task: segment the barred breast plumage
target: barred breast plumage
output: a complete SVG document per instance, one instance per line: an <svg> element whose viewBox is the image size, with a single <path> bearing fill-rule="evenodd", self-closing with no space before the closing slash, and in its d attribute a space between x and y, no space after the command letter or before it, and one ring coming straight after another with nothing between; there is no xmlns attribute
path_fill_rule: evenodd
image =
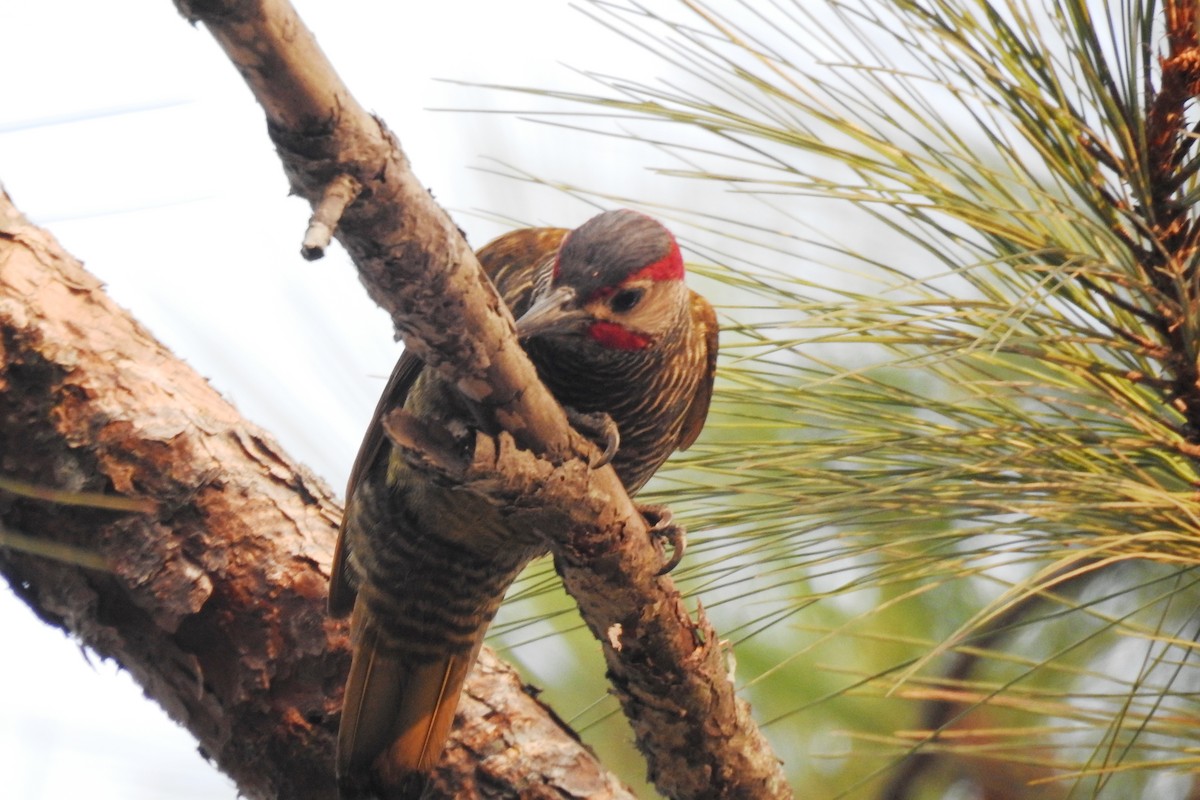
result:
<svg viewBox="0 0 1200 800"><path fill-rule="evenodd" d="M346 688L336 764L344 797L368 790L386 797L415 797L443 749L463 682L507 587L527 563L545 548L529 531L511 530L498 510L482 499L434 482L410 468L392 449L379 422L392 409L402 407L431 425L468 439L477 415L454 389L406 353L389 379L352 470L331 581L330 610L337 616L352 611L354 658ZM574 231L555 228L524 229L504 235L478 252L481 263L518 321L518 332L541 377L557 399L577 417L609 415L621 438L612 464L630 493L638 491L673 450L690 446L703 426L711 394L717 346L715 316L706 301L685 287L683 259L671 233L647 216L625 210L602 213Z"/></svg>

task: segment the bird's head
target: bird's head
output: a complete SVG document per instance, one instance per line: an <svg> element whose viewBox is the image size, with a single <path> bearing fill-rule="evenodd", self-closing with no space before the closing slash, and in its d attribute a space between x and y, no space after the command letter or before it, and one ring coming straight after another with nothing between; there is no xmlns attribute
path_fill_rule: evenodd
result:
<svg viewBox="0 0 1200 800"><path fill-rule="evenodd" d="M648 216L627 209L601 213L567 235L556 254L550 280L536 289L531 306L516 323L519 338L550 337L582 337L603 348L620 351L640 351L654 347L681 319L688 307L688 294L684 282L684 262L675 239L667 229Z"/></svg>

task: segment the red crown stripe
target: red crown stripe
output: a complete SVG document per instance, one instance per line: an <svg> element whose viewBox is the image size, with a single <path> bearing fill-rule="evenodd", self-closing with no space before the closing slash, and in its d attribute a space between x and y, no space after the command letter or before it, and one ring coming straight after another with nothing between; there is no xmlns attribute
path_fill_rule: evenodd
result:
<svg viewBox="0 0 1200 800"><path fill-rule="evenodd" d="M684 263L679 247L672 246L668 254L661 259L648 265L637 272L629 276L623 283L644 279L649 279L654 281L675 280L683 280L685 272Z"/></svg>

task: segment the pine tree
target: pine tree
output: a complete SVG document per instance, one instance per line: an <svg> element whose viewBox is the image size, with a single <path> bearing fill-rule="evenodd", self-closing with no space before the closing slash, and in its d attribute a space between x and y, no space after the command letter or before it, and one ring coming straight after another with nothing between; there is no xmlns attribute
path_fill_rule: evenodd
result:
<svg viewBox="0 0 1200 800"><path fill-rule="evenodd" d="M1196 611L1197 482L1200 451L1200 282L1197 278L1197 94L1200 90L1196 8L1187 2L991 2L976 0L684 3L590 6L597 20L661 58L670 82L591 73L601 88L593 95L535 90L554 107L549 122L642 143L651 148L664 186L688 193L687 207L652 209L689 229L725 323L717 395L708 433L691 457L668 466L655 486L685 517L693 543L679 575L733 645L740 683L806 797L939 797L962 779L991 797L1185 796L1193 784Z"/></svg>

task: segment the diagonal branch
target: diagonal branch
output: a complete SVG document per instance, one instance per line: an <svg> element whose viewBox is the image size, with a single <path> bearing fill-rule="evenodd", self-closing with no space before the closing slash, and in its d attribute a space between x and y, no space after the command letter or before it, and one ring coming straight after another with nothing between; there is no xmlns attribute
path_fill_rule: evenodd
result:
<svg viewBox="0 0 1200 800"><path fill-rule="evenodd" d="M266 114L269 130L294 191L319 207L330 183L346 174L361 188L357 199L346 207L335 234L354 260L371 296L389 312L406 345L484 409L488 409L519 446L559 465L582 456L583 444L517 344L512 321L454 224L415 178L394 137L353 98L286 0L175 0L185 16L206 26L239 70ZM610 466L588 478L590 524L561 528L550 545L566 584L591 631L602 644L613 683L660 790L673 797L790 797L780 764L734 691L710 625L692 621L672 580L655 576L657 565L647 528Z"/></svg>
<svg viewBox="0 0 1200 800"><path fill-rule="evenodd" d="M251 798L333 800L333 740L349 656L345 626L325 617L326 585L339 510L327 487L288 457L266 433L246 421L191 368L176 359L101 291L100 285L46 233L25 222L0 190L0 454L6 479L0 495L0 573L41 617L127 669L152 697L195 736L201 748ZM631 796L550 712L524 691L519 677L487 650L468 682L455 734L431 798L526 796L530 791L626 800ZM70 493L30 492L29 486L64 486ZM85 506L63 505L64 493Z"/></svg>

